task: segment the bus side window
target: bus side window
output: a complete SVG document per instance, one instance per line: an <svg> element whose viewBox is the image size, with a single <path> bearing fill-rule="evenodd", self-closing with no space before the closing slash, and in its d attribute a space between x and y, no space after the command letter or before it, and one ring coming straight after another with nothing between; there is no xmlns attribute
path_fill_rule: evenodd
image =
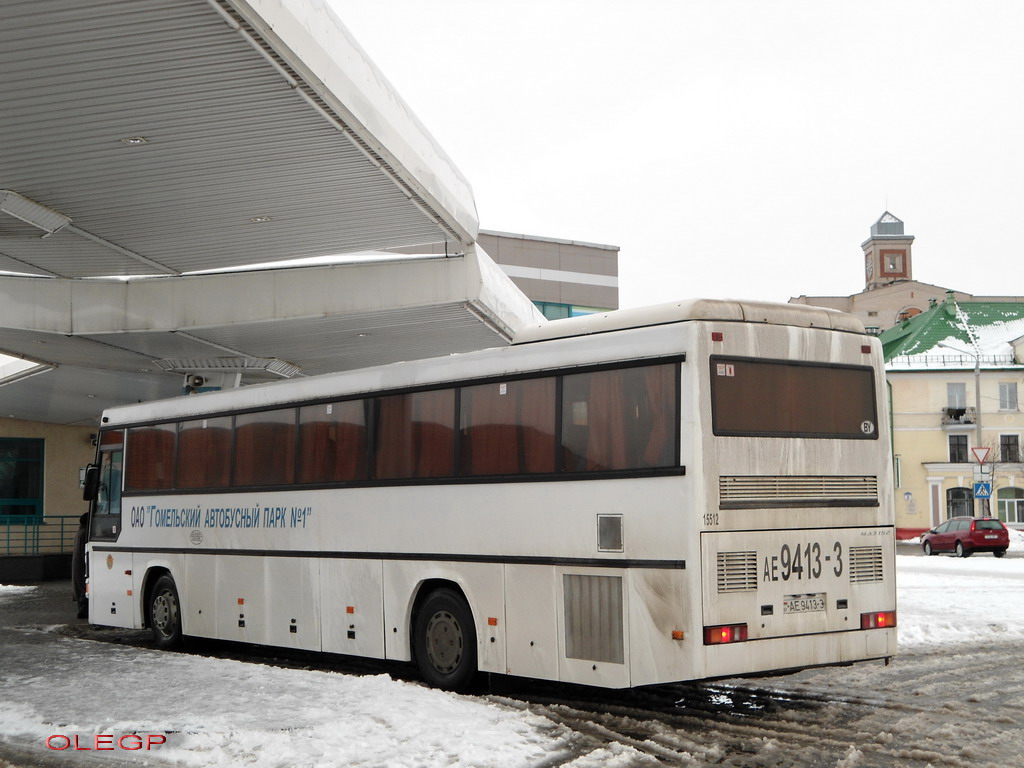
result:
<svg viewBox="0 0 1024 768"><path fill-rule="evenodd" d="M115 540L121 529L121 499L123 468L123 431L105 433L101 439L99 473L99 480L94 503L90 536L91 540Z"/></svg>
<svg viewBox="0 0 1024 768"><path fill-rule="evenodd" d="M675 364L656 365L567 375L563 378L562 428L562 446L565 471L610 471L668 467L676 464L675 427L678 417Z"/></svg>

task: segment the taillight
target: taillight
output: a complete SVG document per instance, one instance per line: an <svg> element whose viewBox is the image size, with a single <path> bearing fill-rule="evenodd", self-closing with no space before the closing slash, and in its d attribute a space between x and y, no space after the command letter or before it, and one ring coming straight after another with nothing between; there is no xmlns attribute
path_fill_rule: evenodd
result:
<svg viewBox="0 0 1024 768"><path fill-rule="evenodd" d="M736 625L725 625L706 627L704 629L704 644L709 645L726 644L736 642L746 641L748 637L747 624L738 624Z"/></svg>
<svg viewBox="0 0 1024 768"><path fill-rule="evenodd" d="M887 628L896 626L896 611L881 611L879 612L865 613L861 614L861 629Z"/></svg>

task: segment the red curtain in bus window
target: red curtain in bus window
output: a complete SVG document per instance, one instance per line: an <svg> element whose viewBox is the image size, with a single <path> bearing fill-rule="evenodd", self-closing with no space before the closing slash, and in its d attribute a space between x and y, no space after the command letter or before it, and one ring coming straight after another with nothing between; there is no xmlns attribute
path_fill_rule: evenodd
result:
<svg viewBox="0 0 1024 768"><path fill-rule="evenodd" d="M586 404L587 434L581 470L606 470L627 468L630 464L627 458L626 406L623 371L606 371L589 375L589 397Z"/></svg>
<svg viewBox="0 0 1024 768"><path fill-rule="evenodd" d="M125 492L170 489L173 485L173 477L177 424L164 424L155 426L129 429L127 443L125 447Z"/></svg>
<svg viewBox="0 0 1024 768"><path fill-rule="evenodd" d="M279 410L239 415L235 417L235 462L232 486L239 487L291 484L294 478L295 442L296 409Z"/></svg>
<svg viewBox="0 0 1024 768"><path fill-rule="evenodd" d="M549 378L523 381L494 383L464 388L462 392L461 411L462 440L460 448L462 474L474 476L554 472L555 379Z"/></svg>
<svg viewBox="0 0 1024 768"><path fill-rule="evenodd" d="M376 438L375 477L379 479L446 477L452 475L454 442L454 390L449 389L383 397L378 399L379 408Z"/></svg>
<svg viewBox="0 0 1024 768"><path fill-rule="evenodd" d="M648 467L668 467L675 463L676 453L674 444L678 419L675 366L670 364L647 367L640 369L644 378L647 410L645 424L638 425L641 432L646 431L647 435L646 445L642 453L642 465Z"/></svg>
<svg viewBox="0 0 1024 768"><path fill-rule="evenodd" d="M365 401L355 400L300 408L298 481L302 483L347 482L365 480L367 476Z"/></svg>
<svg viewBox="0 0 1024 768"><path fill-rule="evenodd" d="M448 389L413 394L413 444L415 448L415 477L443 477L452 475L454 467L454 390Z"/></svg>
<svg viewBox="0 0 1024 768"><path fill-rule="evenodd" d="M675 365L660 365L568 375L563 379L563 455L565 471L609 471L671 466L675 459L674 439L677 414L675 393Z"/></svg>
<svg viewBox="0 0 1024 768"><path fill-rule="evenodd" d="M178 488L227 488L229 479L231 447L231 417L220 417L185 422L181 424L178 437L178 455L176 484Z"/></svg>

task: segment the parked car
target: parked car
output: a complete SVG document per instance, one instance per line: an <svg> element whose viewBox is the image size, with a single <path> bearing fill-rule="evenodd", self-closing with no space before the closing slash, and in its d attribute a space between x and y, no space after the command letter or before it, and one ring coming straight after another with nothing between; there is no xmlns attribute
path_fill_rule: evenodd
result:
<svg viewBox="0 0 1024 768"><path fill-rule="evenodd" d="M955 552L958 557L968 557L975 552L991 552L997 557L1003 557L1009 545L1009 532L999 519L988 517L979 518L963 516L951 518L921 536L922 547L926 555L932 555L941 552Z"/></svg>

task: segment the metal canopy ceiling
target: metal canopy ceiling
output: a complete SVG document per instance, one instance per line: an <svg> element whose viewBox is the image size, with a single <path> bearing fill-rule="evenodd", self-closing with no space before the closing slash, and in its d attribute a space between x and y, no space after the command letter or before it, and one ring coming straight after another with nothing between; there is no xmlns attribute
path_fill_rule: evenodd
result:
<svg viewBox="0 0 1024 768"><path fill-rule="evenodd" d="M512 327L533 317L531 306L474 245L478 227L472 189L321 0L47 0L3 0L0 10L0 271L21 275L0 280L0 352L48 364L37 375L0 386L0 417L89 424L106 404L177 394L181 377L154 370L155 358L280 358L307 374L504 343ZM188 294L198 271L432 243L448 240L460 266L423 265L427 278L404 263L358 271L338 267L316 275L319 283L288 299L287 308L248 306L250 288L259 294L279 281L272 272L220 277L223 294L208 299L230 309L201 326L183 317L147 319L147 314ZM151 276L142 307L102 303L74 287L96 282L85 278ZM431 289L412 299L381 284L423 279ZM371 303L351 298L356 291L370 291ZM350 297L348 303L326 301L325 294Z"/></svg>

